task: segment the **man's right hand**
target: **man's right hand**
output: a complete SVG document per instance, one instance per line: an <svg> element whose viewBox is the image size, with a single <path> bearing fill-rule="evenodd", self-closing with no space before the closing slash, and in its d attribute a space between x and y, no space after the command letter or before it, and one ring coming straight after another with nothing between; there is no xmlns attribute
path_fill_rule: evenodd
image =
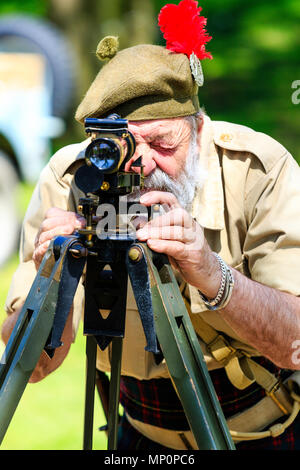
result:
<svg viewBox="0 0 300 470"><path fill-rule="evenodd" d="M57 208L50 208L47 212L35 239L33 257L36 269L38 270L42 260L47 250L51 240L56 236L63 235L71 235L76 229L80 229L86 227L86 222L83 217L73 212L67 211Z"/></svg>

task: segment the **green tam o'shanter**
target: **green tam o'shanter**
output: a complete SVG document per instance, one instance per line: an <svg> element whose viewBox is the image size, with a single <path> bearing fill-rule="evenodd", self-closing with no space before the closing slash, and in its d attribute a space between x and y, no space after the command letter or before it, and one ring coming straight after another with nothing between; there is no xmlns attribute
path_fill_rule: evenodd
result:
<svg viewBox="0 0 300 470"><path fill-rule="evenodd" d="M96 55L101 60L109 60L102 67L78 108L75 117L81 123L87 117L103 118L112 113L117 113L123 118L133 121L171 118L191 115L199 111L198 86L203 85L203 77L200 59L213 57L205 51L205 44L212 38L205 32L206 19L198 15L201 9L194 0L183 0L177 5L169 4L163 7L158 18L160 27L166 41L166 47L154 45L139 45L118 51L118 38L111 36L104 37L98 45ZM180 24L185 25L181 29Z"/></svg>

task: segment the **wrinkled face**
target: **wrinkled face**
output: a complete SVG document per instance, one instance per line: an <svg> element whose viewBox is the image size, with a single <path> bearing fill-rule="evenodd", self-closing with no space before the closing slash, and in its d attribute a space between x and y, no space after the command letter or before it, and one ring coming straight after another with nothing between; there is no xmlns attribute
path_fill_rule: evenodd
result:
<svg viewBox="0 0 300 470"><path fill-rule="evenodd" d="M206 173L199 164L199 144L200 126L198 130L198 124L202 125L202 120L186 118L177 118L151 121L135 122L129 123L129 130L135 135L137 146L136 151L134 155L125 166L125 171L129 171L132 163L142 155L142 160L144 167L144 174L146 177L144 181L144 189L136 193L132 193L129 197L133 200L144 192L155 190L165 191L173 193L183 208L190 211L196 188L202 186L206 177ZM133 167L132 170L137 172L141 169Z"/></svg>
<svg viewBox="0 0 300 470"><path fill-rule="evenodd" d="M185 118L177 118L173 119L165 119L159 120L130 122L128 127L135 137L136 141L136 151L134 155L125 166L125 171L129 171L132 163L141 155L144 167L144 175L147 176L157 168L168 174L171 177L176 179L182 171L185 165L191 138L191 125ZM132 168L137 173L140 169Z"/></svg>

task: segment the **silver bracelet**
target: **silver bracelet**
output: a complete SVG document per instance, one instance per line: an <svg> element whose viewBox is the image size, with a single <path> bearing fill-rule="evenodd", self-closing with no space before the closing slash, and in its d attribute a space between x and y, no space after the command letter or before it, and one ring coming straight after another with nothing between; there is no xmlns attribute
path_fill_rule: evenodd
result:
<svg viewBox="0 0 300 470"><path fill-rule="evenodd" d="M225 307L228 303L231 297L234 285L234 281L231 269L227 265L218 254L213 252L213 253L218 260L220 265L222 275L221 280L220 286L217 294L214 299L209 299L203 294L199 291L198 291L201 298L206 306L210 310L217 310Z"/></svg>

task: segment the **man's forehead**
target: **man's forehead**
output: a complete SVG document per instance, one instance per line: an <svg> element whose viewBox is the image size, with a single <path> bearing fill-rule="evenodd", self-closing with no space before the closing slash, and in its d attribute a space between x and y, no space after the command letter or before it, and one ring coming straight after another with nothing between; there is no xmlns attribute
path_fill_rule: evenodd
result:
<svg viewBox="0 0 300 470"><path fill-rule="evenodd" d="M159 137L163 137L174 136L182 126L188 125L187 121L183 118L173 118L171 119L152 120L146 121L129 121L128 125L129 129L134 133L143 137L152 137L150 138Z"/></svg>

